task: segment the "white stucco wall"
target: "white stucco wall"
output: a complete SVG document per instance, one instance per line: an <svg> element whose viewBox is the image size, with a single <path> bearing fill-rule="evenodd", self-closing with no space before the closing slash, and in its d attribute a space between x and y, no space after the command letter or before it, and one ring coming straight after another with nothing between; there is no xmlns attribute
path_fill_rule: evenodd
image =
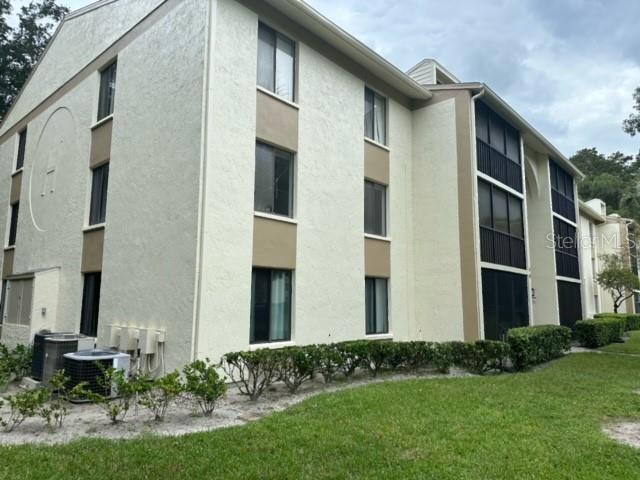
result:
<svg viewBox="0 0 640 480"><path fill-rule="evenodd" d="M166 330L166 365L168 369L180 367L190 360L196 261L199 164L201 153L202 103L206 34L206 4L198 0L186 0L176 7L118 55L118 73L112 138L100 308L100 341L108 340L106 329L109 324Z"/></svg>
<svg viewBox="0 0 640 480"><path fill-rule="evenodd" d="M63 23L49 49L30 79L20 97L0 129L0 135L45 99L137 23L162 1L160 0L119 0L79 16L73 17Z"/></svg>
<svg viewBox="0 0 640 480"><path fill-rule="evenodd" d="M620 255L625 253L624 244L624 240L627 235L627 227L618 219L608 217L606 223L598 226L597 241L597 247L601 255L612 254ZM613 301L610 292L602 291L601 302L602 312L614 312ZM617 313L634 313L627 310L627 302L623 302L619 308Z"/></svg>
<svg viewBox="0 0 640 480"><path fill-rule="evenodd" d="M455 114L455 100L448 99L413 112L413 215L414 255L413 266L415 278L415 321L412 334L416 339L433 340L460 340L464 339L459 229L458 176Z"/></svg>
<svg viewBox="0 0 640 480"><path fill-rule="evenodd" d="M339 341L365 337L364 280L364 235L363 216L364 188L363 81L337 65L302 41L298 43L299 143L296 165L295 207L297 226L297 259L293 287L292 341L299 344ZM210 54L211 68L208 126L201 295L197 354L217 359L224 352L249 348L255 147L255 115L257 40L258 15L233 1L221 0L215 12L215 37ZM391 238L390 329L395 338L408 338L411 309L407 260L410 250L410 211L411 113L392 99L389 103L390 150L389 231ZM234 209L220 208L232 204Z"/></svg>
<svg viewBox="0 0 640 480"><path fill-rule="evenodd" d="M254 188L257 47L257 15L233 0L212 1L210 19L212 36L208 58L209 63L206 160L204 182L204 205L201 242L202 246L200 292L196 354L201 357L209 357L216 360L225 352L247 348L249 340Z"/></svg>
<svg viewBox="0 0 640 480"><path fill-rule="evenodd" d="M396 340L411 340L415 318L414 293L414 274L413 253L415 239L413 233L413 190L414 186L412 181L413 163L412 125L413 115L407 108L395 101L390 101L389 114L389 143L391 148L390 161L390 185L388 190L390 211L390 222L389 235L392 239L391 246L390 315L392 333Z"/></svg>
<svg viewBox="0 0 640 480"><path fill-rule="evenodd" d="M598 243L597 238L590 237L590 232L593 230L597 237L598 226L586 215L580 213L579 219L580 231L580 246L581 250L580 263L580 268L582 284L583 306L583 318L593 318L593 315L600 312L602 298L600 289L595 279L597 272L593 268L593 263L595 259L597 269L599 260Z"/></svg>
<svg viewBox="0 0 640 480"><path fill-rule="evenodd" d="M549 170L549 161L547 157L525 147L525 152L527 165L525 171L527 177L527 213L528 217L530 268L531 274L530 281L531 288L535 290L535 299L532 299L532 325L559 324L559 311L557 289L557 284L555 278L555 255L553 245L553 227Z"/></svg>

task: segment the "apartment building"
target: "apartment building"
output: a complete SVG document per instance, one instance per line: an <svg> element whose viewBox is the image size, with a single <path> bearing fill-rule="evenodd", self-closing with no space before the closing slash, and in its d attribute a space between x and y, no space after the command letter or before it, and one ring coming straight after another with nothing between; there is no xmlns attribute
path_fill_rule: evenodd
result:
<svg viewBox="0 0 640 480"><path fill-rule="evenodd" d="M98 344L158 356L172 369L196 357L216 357L233 350L358 339L468 340L501 337L509 327L532 324L571 324L582 316L580 252L557 240L578 237L576 179L582 176L566 157L484 83L463 83L434 60L423 60L405 74L300 0L103 0L67 16L0 129L0 233L4 238L1 342L28 342L37 330L77 331L98 337Z"/></svg>
<svg viewBox="0 0 640 480"><path fill-rule="evenodd" d="M593 199L586 202L580 202L580 228L582 232L581 245L582 249L581 267L583 286L583 304L586 318L592 318L594 314L605 312L613 312L613 301L609 292L604 291L597 283L596 278L602 267L602 256L609 254L623 255L633 272L638 275L638 261L637 238L639 227L633 219L624 218L617 214L607 214L607 208L605 203L598 199ZM640 292L636 292L633 297L626 300L619 308L619 313L640 313Z"/></svg>

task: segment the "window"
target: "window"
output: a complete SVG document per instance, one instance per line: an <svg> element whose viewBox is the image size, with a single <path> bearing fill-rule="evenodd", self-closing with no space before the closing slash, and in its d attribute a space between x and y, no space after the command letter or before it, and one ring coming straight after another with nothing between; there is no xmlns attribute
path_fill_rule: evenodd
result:
<svg viewBox="0 0 640 480"><path fill-rule="evenodd" d="M16 170L20 170L24 166L24 162L26 149L27 130L25 127L19 134L18 147L18 151L16 161Z"/></svg>
<svg viewBox="0 0 640 480"><path fill-rule="evenodd" d="M386 120L387 116L386 109L386 99L372 90L365 87L365 108L364 121L365 137L383 145L387 145L386 132Z"/></svg>
<svg viewBox="0 0 640 480"><path fill-rule="evenodd" d="M101 279L101 271L94 273L88 273L84 275L84 282L82 306L81 316L80 333L93 337L97 336L98 327Z"/></svg>
<svg viewBox="0 0 640 480"><path fill-rule="evenodd" d="M575 278L580 278L578 256L577 233L576 228L568 223L563 221L558 218L554 217L553 221L554 225L554 232L556 264L556 274L560 276Z"/></svg>
<svg viewBox="0 0 640 480"><path fill-rule="evenodd" d="M481 261L520 268L525 268L526 264L523 215L522 208L522 200L487 182L479 180L478 185L480 230L481 236Z"/></svg>
<svg viewBox="0 0 640 480"><path fill-rule="evenodd" d="M115 93L116 83L117 64L115 61L101 72L99 97L98 116L98 121L112 114L114 110Z"/></svg>
<svg viewBox="0 0 640 480"><path fill-rule="evenodd" d="M291 303L292 291L291 272L283 270L260 269L254 268L252 274L250 343L264 343L282 341L287 341L291 339Z"/></svg>
<svg viewBox="0 0 640 480"><path fill-rule="evenodd" d="M482 285L485 339L492 340L501 340L509 329L529 325L527 276L523 275L489 269L482 269Z"/></svg>
<svg viewBox="0 0 640 480"><path fill-rule="evenodd" d="M389 332L388 323L388 280L384 278L379 278L367 277L365 280L365 298L366 320L366 334L384 334Z"/></svg>
<svg viewBox="0 0 640 480"><path fill-rule="evenodd" d="M522 179L520 145L520 133L483 103L479 101L476 106L476 123L477 151L478 169L482 172L522 193Z"/></svg>
<svg viewBox="0 0 640 480"><path fill-rule="evenodd" d="M295 101L295 43L290 39L279 33L260 22L258 34L258 85L291 102Z"/></svg>
<svg viewBox="0 0 640 480"><path fill-rule="evenodd" d="M369 181L365 181L365 209L364 213L365 233L380 236L386 236L386 192L387 186Z"/></svg>
<svg viewBox="0 0 640 480"><path fill-rule="evenodd" d="M9 235L8 242L8 246L14 246L16 242L17 231L19 210L19 203L14 203L16 204L11 205Z"/></svg>
<svg viewBox="0 0 640 480"><path fill-rule="evenodd" d="M104 223L106 219L107 194L108 184L109 164L106 164L94 169L92 173L92 187L90 209L89 224L94 225Z"/></svg>
<svg viewBox="0 0 640 480"><path fill-rule="evenodd" d="M573 183L573 177L567 172L551 160L550 163L550 171L552 198L552 207L554 212L572 221L576 220Z"/></svg>
<svg viewBox="0 0 640 480"><path fill-rule="evenodd" d="M293 154L258 142L256 148L256 158L254 204L255 211L293 217Z"/></svg>

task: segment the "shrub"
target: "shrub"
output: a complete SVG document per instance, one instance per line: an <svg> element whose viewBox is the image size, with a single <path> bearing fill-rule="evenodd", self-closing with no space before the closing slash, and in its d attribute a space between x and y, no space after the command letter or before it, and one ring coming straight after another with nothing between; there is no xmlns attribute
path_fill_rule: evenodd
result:
<svg viewBox="0 0 640 480"><path fill-rule="evenodd" d="M0 368L6 371L17 380L20 380L29 373L31 367L32 357L32 349L24 345L17 345L13 350L9 350L6 345L0 344Z"/></svg>
<svg viewBox="0 0 640 480"><path fill-rule="evenodd" d="M241 394L249 396L250 400L255 401L260 397L266 388L279 378L280 370L280 358L277 351L269 349L262 349L254 351L234 352L224 355L223 360L223 368L232 381L236 383Z"/></svg>
<svg viewBox="0 0 640 480"><path fill-rule="evenodd" d="M454 363L454 346L450 343L429 343L428 347L430 351L430 361L439 373L449 373L451 367Z"/></svg>
<svg viewBox="0 0 640 480"><path fill-rule="evenodd" d="M138 401L140 405L144 406L153 414L156 421L163 421L170 405L182 394L185 389L180 377L180 372L174 371L160 378L153 380L147 377L141 377L140 382L147 385L143 386L139 389L140 396Z"/></svg>
<svg viewBox="0 0 640 480"><path fill-rule="evenodd" d="M26 390L11 396L7 399L10 406L10 415L8 419L0 418L0 424L6 432L11 432L28 418L33 417L38 414L44 404L45 404L49 397L47 390L38 388L39 389Z"/></svg>
<svg viewBox="0 0 640 480"><path fill-rule="evenodd" d="M521 371L561 356L570 348L572 333L571 329L562 326L550 325L522 327L512 329L507 332L506 340L509 345L510 351L510 356L514 369Z"/></svg>
<svg viewBox="0 0 640 480"><path fill-rule="evenodd" d="M394 353L397 349L393 342L389 341L363 341L360 351L361 365L367 368L372 376L375 378L384 367L389 366L389 362L392 360Z"/></svg>
<svg viewBox="0 0 640 480"><path fill-rule="evenodd" d="M322 376L326 384L332 382L339 371L350 370L352 365L345 367L344 360L348 356L340 348L337 344L322 344L307 347L314 351L315 364L315 368ZM350 355L354 355L358 350L357 345L351 345L346 348L350 351Z"/></svg>
<svg viewBox="0 0 640 480"><path fill-rule="evenodd" d="M362 362L360 356L361 354L362 346L360 341L350 341L348 342L342 342L334 345L334 348L340 358L336 363L346 378L350 378Z"/></svg>
<svg viewBox="0 0 640 480"><path fill-rule="evenodd" d="M640 330L640 314L613 313L602 313L594 315L594 319L609 318L621 318L625 320L625 327L626 331Z"/></svg>
<svg viewBox="0 0 640 480"><path fill-rule="evenodd" d="M312 377L316 366L317 356L317 349L305 347L288 347L278 351L280 356L279 362L280 368L280 372L279 377L285 384L291 393L295 393L301 385Z"/></svg>
<svg viewBox="0 0 640 480"><path fill-rule="evenodd" d="M625 327L626 323L624 318L616 317L606 317L590 320L584 320L576 322L576 334L581 345L590 348L597 348L612 343L621 342L625 331Z"/></svg>
<svg viewBox="0 0 640 480"><path fill-rule="evenodd" d="M133 397L142 392L147 388L147 381L144 377L136 376L128 378L127 373L123 370L111 367L103 371L103 375L98 376L97 382L101 390L105 393L98 393L86 388L85 381L75 386L70 393L70 398L83 398L95 403L102 408L106 415L113 424L123 422L130 408ZM116 394L115 398L111 396L112 389Z"/></svg>
<svg viewBox="0 0 640 480"><path fill-rule="evenodd" d="M50 401L48 406L43 406L39 412L40 416L44 419L47 426L50 430L61 428L68 414L68 410L64 402L64 398L67 394L67 387L71 378L66 376L64 370L58 370L51 379L48 386L49 392L49 397Z"/></svg>
<svg viewBox="0 0 640 480"><path fill-rule="evenodd" d="M450 342L452 347L454 363L472 373L481 375L490 371L495 370L501 371L505 369L506 364L509 353L509 346L506 342L486 340L479 340L479 341L467 343L463 342Z"/></svg>
<svg viewBox="0 0 640 480"><path fill-rule="evenodd" d="M6 391L11 379L11 372L9 368L4 361L0 360L0 392Z"/></svg>

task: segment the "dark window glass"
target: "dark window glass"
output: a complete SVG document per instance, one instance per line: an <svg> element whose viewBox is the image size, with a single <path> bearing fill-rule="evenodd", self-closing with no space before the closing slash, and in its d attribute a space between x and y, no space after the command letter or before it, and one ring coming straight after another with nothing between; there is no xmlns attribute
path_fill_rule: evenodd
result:
<svg viewBox="0 0 640 480"><path fill-rule="evenodd" d="M491 188L489 184L485 182L479 182L479 209L480 225L485 226L491 228L493 227L492 214L492 209Z"/></svg>
<svg viewBox="0 0 640 480"><path fill-rule="evenodd" d="M509 233L509 220L507 202L507 193L496 188L493 188L493 204L494 224L494 228L505 233Z"/></svg>
<svg viewBox="0 0 640 480"><path fill-rule="evenodd" d="M258 142L256 148L255 186L254 195L254 207L255 211L292 217L293 213L293 154L275 148Z"/></svg>
<svg viewBox="0 0 640 480"><path fill-rule="evenodd" d="M556 275L573 278L580 278L577 239L577 233L576 228L554 216L553 222L554 226L555 254L556 258Z"/></svg>
<svg viewBox="0 0 640 480"><path fill-rule="evenodd" d="M99 97L98 120L100 120L112 114L114 110L115 93L116 83L117 63L115 62L101 72Z"/></svg>
<svg viewBox="0 0 640 480"><path fill-rule="evenodd" d="M258 269L253 269L252 276L252 301L250 331L250 343L261 343L291 340L291 272L282 270Z"/></svg>
<svg viewBox="0 0 640 480"><path fill-rule="evenodd" d="M24 164L25 154L26 150L27 132L26 128L19 133L18 152L16 162L16 170L23 168Z"/></svg>
<svg viewBox="0 0 640 480"><path fill-rule="evenodd" d="M490 144L494 149L503 154L505 153L505 126L504 122L495 115L492 115L490 121Z"/></svg>
<svg viewBox="0 0 640 480"><path fill-rule="evenodd" d="M572 176L553 161L551 160L549 165L550 169L550 174L552 201L552 207L554 212L572 221L576 221L574 193L573 190L574 185Z"/></svg>
<svg viewBox="0 0 640 480"><path fill-rule="evenodd" d="M10 220L9 236L8 241L8 246L14 246L16 242L17 231L19 210L19 203L14 203L16 204L11 205Z"/></svg>
<svg viewBox="0 0 640 480"><path fill-rule="evenodd" d="M105 222L106 218L107 195L108 185L109 163L93 169L92 180L92 186L89 224L92 225L100 224Z"/></svg>
<svg viewBox="0 0 640 480"><path fill-rule="evenodd" d="M576 321L583 319L582 318L581 288L579 283L560 281L557 282L560 323L562 325L574 329Z"/></svg>
<svg viewBox="0 0 640 480"><path fill-rule="evenodd" d="M488 144L489 142L489 121L488 112L486 108L485 109L482 103L478 103L476 109L476 132L477 138Z"/></svg>
<svg viewBox="0 0 640 480"><path fill-rule="evenodd" d="M478 185L480 226L481 256L481 261L521 268L526 268L526 260L522 204L522 200L487 182L479 180Z"/></svg>
<svg viewBox="0 0 640 480"><path fill-rule="evenodd" d="M295 43L290 39L272 29L260 22L258 34L258 85L292 102L295 100Z"/></svg>
<svg viewBox="0 0 640 480"><path fill-rule="evenodd" d="M365 296L366 318L366 334L381 334L388 333L388 279L368 277L365 280Z"/></svg>
<svg viewBox="0 0 640 480"><path fill-rule="evenodd" d="M365 87L365 101L364 124L365 137L381 144L386 145L387 141L386 137L387 127L386 123L387 115L386 111L387 107L386 99L372 90Z"/></svg>
<svg viewBox="0 0 640 480"><path fill-rule="evenodd" d="M386 236L386 186L369 181L365 181L365 210L364 215L365 229L365 233L382 236Z"/></svg>
<svg viewBox="0 0 640 480"><path fill-rule="evenodd" d="M522 212L522 204L520 200L513 196L509 194L509 234L522 238L524 238L524 228Z"/></svg>
<svg viewBox="0 0 640 480"><path fill-rule="evenodd" d="M522 173L520 153L520 133L483 103L479 101L476 106L476 140L477 167L479 171L497 180L519 192L523 192L522 179Z"/></svg>
<svg viewBox="0 0 640 480"><path fill-rule="evenodd" d="M98 327L101 279L101 271L94 273L88 273L84 275L84 283L82 307L81 318L80 333L93 337L97 336Z"/></svg>
<svg viewBox="0 0 640 480"><path fill-rule="evenodd" d="M501 340L509 329L529 325L527 276L523 275L482 268L482 284L485 339L494 340Z"/></svg>
<svg viewBox="0 0 640 480"><path fill-rule="evenodd" d="M519 135L518 131L508 126L506 129L506 156L511 160L519 164L520 162L520 144Z"/></svg>

